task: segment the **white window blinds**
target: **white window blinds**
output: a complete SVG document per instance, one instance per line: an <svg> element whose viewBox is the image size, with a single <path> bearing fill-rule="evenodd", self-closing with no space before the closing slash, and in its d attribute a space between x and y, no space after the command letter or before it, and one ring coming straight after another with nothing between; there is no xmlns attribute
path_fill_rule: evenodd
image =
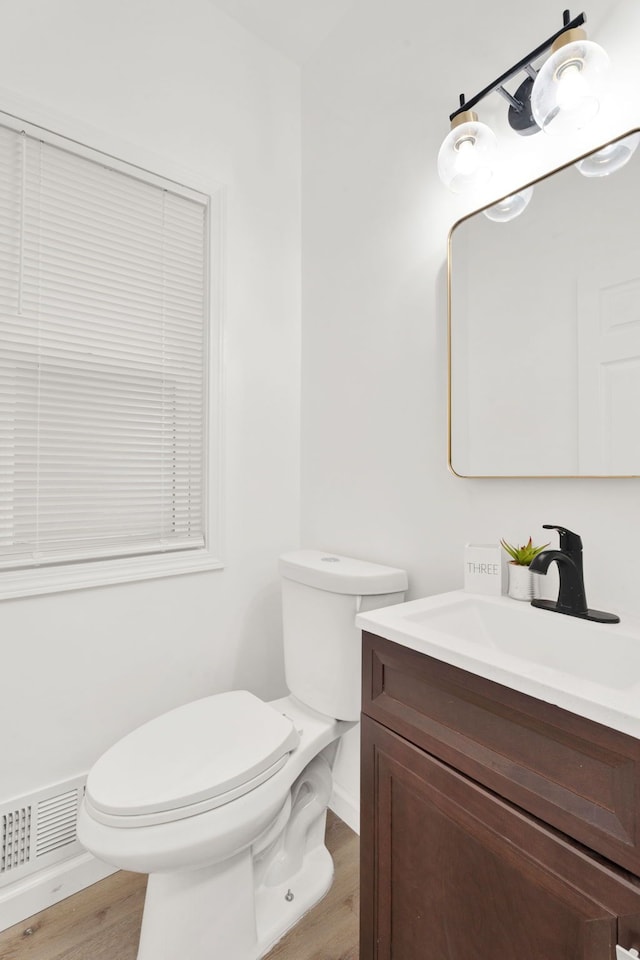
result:
<svg viewBox="0 0 640 960"><path fill-rule="evenodd" d="M0 568L14 568L199 548L204 545L204 418L207 298L207 198L119 164L40 139L28 133L0 125Z"/></svg>

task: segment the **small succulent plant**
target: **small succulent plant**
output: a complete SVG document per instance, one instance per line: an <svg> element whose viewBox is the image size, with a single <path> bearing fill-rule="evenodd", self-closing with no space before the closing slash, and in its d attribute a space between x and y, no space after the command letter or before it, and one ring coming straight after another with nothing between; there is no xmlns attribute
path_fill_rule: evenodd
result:
<svg viewBox="0 0 640 960"><path fill-rule="evenodd" d="M519 547L511 545L503 539L500 541L503 548L512 558L511 562L520 566L529 566L532 560L548 546L548 543L541 546L534 546L530 537L528 543Z"/></svg>

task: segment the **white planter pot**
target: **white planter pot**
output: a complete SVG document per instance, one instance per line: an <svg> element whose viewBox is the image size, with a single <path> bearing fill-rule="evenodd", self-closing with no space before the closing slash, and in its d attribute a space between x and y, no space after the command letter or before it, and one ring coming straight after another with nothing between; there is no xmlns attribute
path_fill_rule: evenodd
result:
<svg viewBox="0 0 640 960"><path fill-rule="evenodd" d="M532 572L528 566L519 565L511 562L508 565L509 576L508 595L514 599L524 601L530 601L534 598L539 596L539 575Z"/></svg>

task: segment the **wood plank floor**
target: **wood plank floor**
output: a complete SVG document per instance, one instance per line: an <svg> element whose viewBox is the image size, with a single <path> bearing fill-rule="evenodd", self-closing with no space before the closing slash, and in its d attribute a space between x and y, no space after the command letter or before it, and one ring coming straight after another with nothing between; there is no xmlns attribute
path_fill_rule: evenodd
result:
<svg viewBox="0 0 640 960"><path fill-rule="evenodd" d="M147 877L139 874L119 872L0 934L0 959L5 960L135 960ZM312 910L273 949L264 960L358 960L358 837L330 811L327 822L327 846L333 856L335 867L334 883L328 895Z"/></svg>

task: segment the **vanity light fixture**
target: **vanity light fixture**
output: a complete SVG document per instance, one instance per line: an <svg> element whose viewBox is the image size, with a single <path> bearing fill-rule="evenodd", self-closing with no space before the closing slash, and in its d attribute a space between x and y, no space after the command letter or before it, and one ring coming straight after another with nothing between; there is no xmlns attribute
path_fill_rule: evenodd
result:
<svg viewBox="0 0 640 960"><path fill-rule="evenodd" d="M441 181L453 191L459 193L488 180L492 174L492 163L497 151L497 143L489 127L479 120L473 109L490 93L497 92L509 103L508 122L519 135L526 136L543 130L548 133L569 133L581 128L595 116L599 107L599 96L606 77L609 61L604 49L587 39L583 26L587 18L583 12L571 20L569 9L563 12L563 27L469 100L461 93L459 107L450 115L451 129L439 150L438 169ZM526 75L512 95L504 85L520 74Z"/></svg>
<svg viewBox="0 0 640 960"><path fill-rule="evenodd" d="M599 111L600 95L605 84L609 68L609 59L605 51L597 44L587 39L586 33L582 28L567 29L552 43L551 54L542 66L536 77L531 93L531 110L536 123L545 132L551 134L562 134L571 133L589 123Z"/></svg>

